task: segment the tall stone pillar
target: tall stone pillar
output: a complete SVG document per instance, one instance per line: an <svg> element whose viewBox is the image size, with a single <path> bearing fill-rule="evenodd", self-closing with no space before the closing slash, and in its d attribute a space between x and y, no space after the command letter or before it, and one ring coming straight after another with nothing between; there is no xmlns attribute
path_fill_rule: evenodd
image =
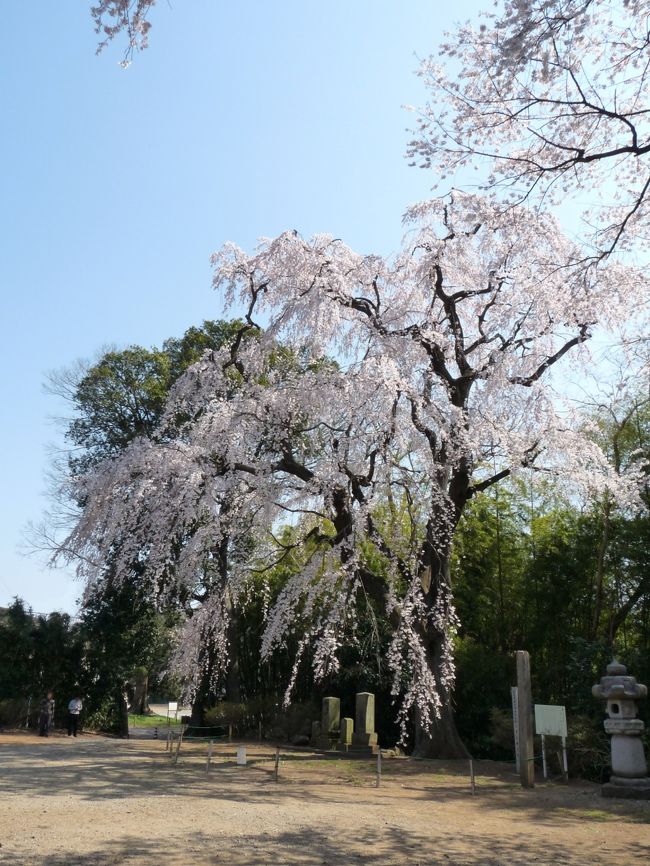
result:
<svg viewBox="0 0 650 866"><path fill-rule="evenodd" d="M351 740L354 747L361 747L375 752L377 746L378 740L375 730L375 694L362 692L356 694L355 721L355 730Z"/></svg>
<svg viewBox="0 0 650 866"><path fill-rule="evenodd" d="M340 699L336 697L324 697L322 704L322 714L320 730L320 739L319 744L320 748L327 749L334 748L339 739L340 721Z"/></svg>

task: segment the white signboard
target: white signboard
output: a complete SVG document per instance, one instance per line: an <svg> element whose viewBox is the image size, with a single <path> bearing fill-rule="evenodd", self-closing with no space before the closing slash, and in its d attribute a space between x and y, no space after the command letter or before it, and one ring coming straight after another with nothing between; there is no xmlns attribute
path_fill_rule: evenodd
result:
<svg viewBox="0 0 650 866"><path fill-rule="evenodd" d="M537 735L556 736L566 738L567 734L566 712L564 706L548 705L534 705L535 719L535 727Z"/></svg>
<svg viewBox="0 0 650 866"><path fill-rule="evenodd" d="M173 713L175 717L176 717L178 709L178 702L168 702L168 717L172 715Z"/></svg>

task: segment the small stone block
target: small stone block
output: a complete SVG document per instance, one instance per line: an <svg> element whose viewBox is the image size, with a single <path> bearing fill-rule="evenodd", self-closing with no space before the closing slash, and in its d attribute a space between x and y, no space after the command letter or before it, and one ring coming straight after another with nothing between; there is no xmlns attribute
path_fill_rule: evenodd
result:
<svg viewBox="0 0 650 866"><path fill-rule="evenodd" d="M370 733L353 733L352 742L358 746L370 747L378 745L378 737L377 733L374 732Z"/></svg>
<svg viewBox="0 0 650 866"><path fill-rule="evenodd" d="M354 723L351 718L344 718L341 720L340 737L340 741L341 745L350 745L352 742Z"/></svg>

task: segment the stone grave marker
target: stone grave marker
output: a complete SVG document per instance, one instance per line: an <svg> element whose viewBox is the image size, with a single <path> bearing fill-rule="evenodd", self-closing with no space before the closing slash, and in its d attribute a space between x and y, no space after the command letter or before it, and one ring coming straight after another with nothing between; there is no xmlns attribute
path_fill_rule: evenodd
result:
<svg viewBox="0 0 650 866"><path fill-rule="evenodd" d="M340 725L340 699L336 697L324 697L322 704L321 729L320 736L319 747L323 749L334 749L339 739Z"/></svg>
<svg viewBox="0 0 650 866"><path fill-rule="evenodd" d="M354 728L354 721L350 718L344 718L341 720L340 735L340 749L346 752L352 743L353 732Z"/></svg>
<svg viewBox="0 0 650 866"><path fill-rule="evenodd" d="M375 729L375 694L363 692L356 695L355 721L355 730L352 739L353 746L358 750L362 749L375 753L377 747L378 739Z"/></svg>

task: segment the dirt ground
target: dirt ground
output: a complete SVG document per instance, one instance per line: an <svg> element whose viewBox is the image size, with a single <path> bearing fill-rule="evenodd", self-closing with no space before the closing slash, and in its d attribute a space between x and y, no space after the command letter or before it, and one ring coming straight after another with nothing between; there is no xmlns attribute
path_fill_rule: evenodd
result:
<svg viewBox="0 0 650 866"><path fill-rule="evenodd" d="M237 866L272 864L403 866L606 866L650 863L650 803L604 800L595 784L538 784L534 790L521 790L510 766L477 761L477 792L471 795L467 764L385 759L380 788L375 787L374 760L338 759L306 752L282 753L278 782L274 778L273 747L247 744L249 765L235 766L235 745L216 744L210 771L206 773L206 744L184 743L177 764L173 765L162 741L120 741L89 735L76 738L0 734L0 864L27 866Z"/></svg>

